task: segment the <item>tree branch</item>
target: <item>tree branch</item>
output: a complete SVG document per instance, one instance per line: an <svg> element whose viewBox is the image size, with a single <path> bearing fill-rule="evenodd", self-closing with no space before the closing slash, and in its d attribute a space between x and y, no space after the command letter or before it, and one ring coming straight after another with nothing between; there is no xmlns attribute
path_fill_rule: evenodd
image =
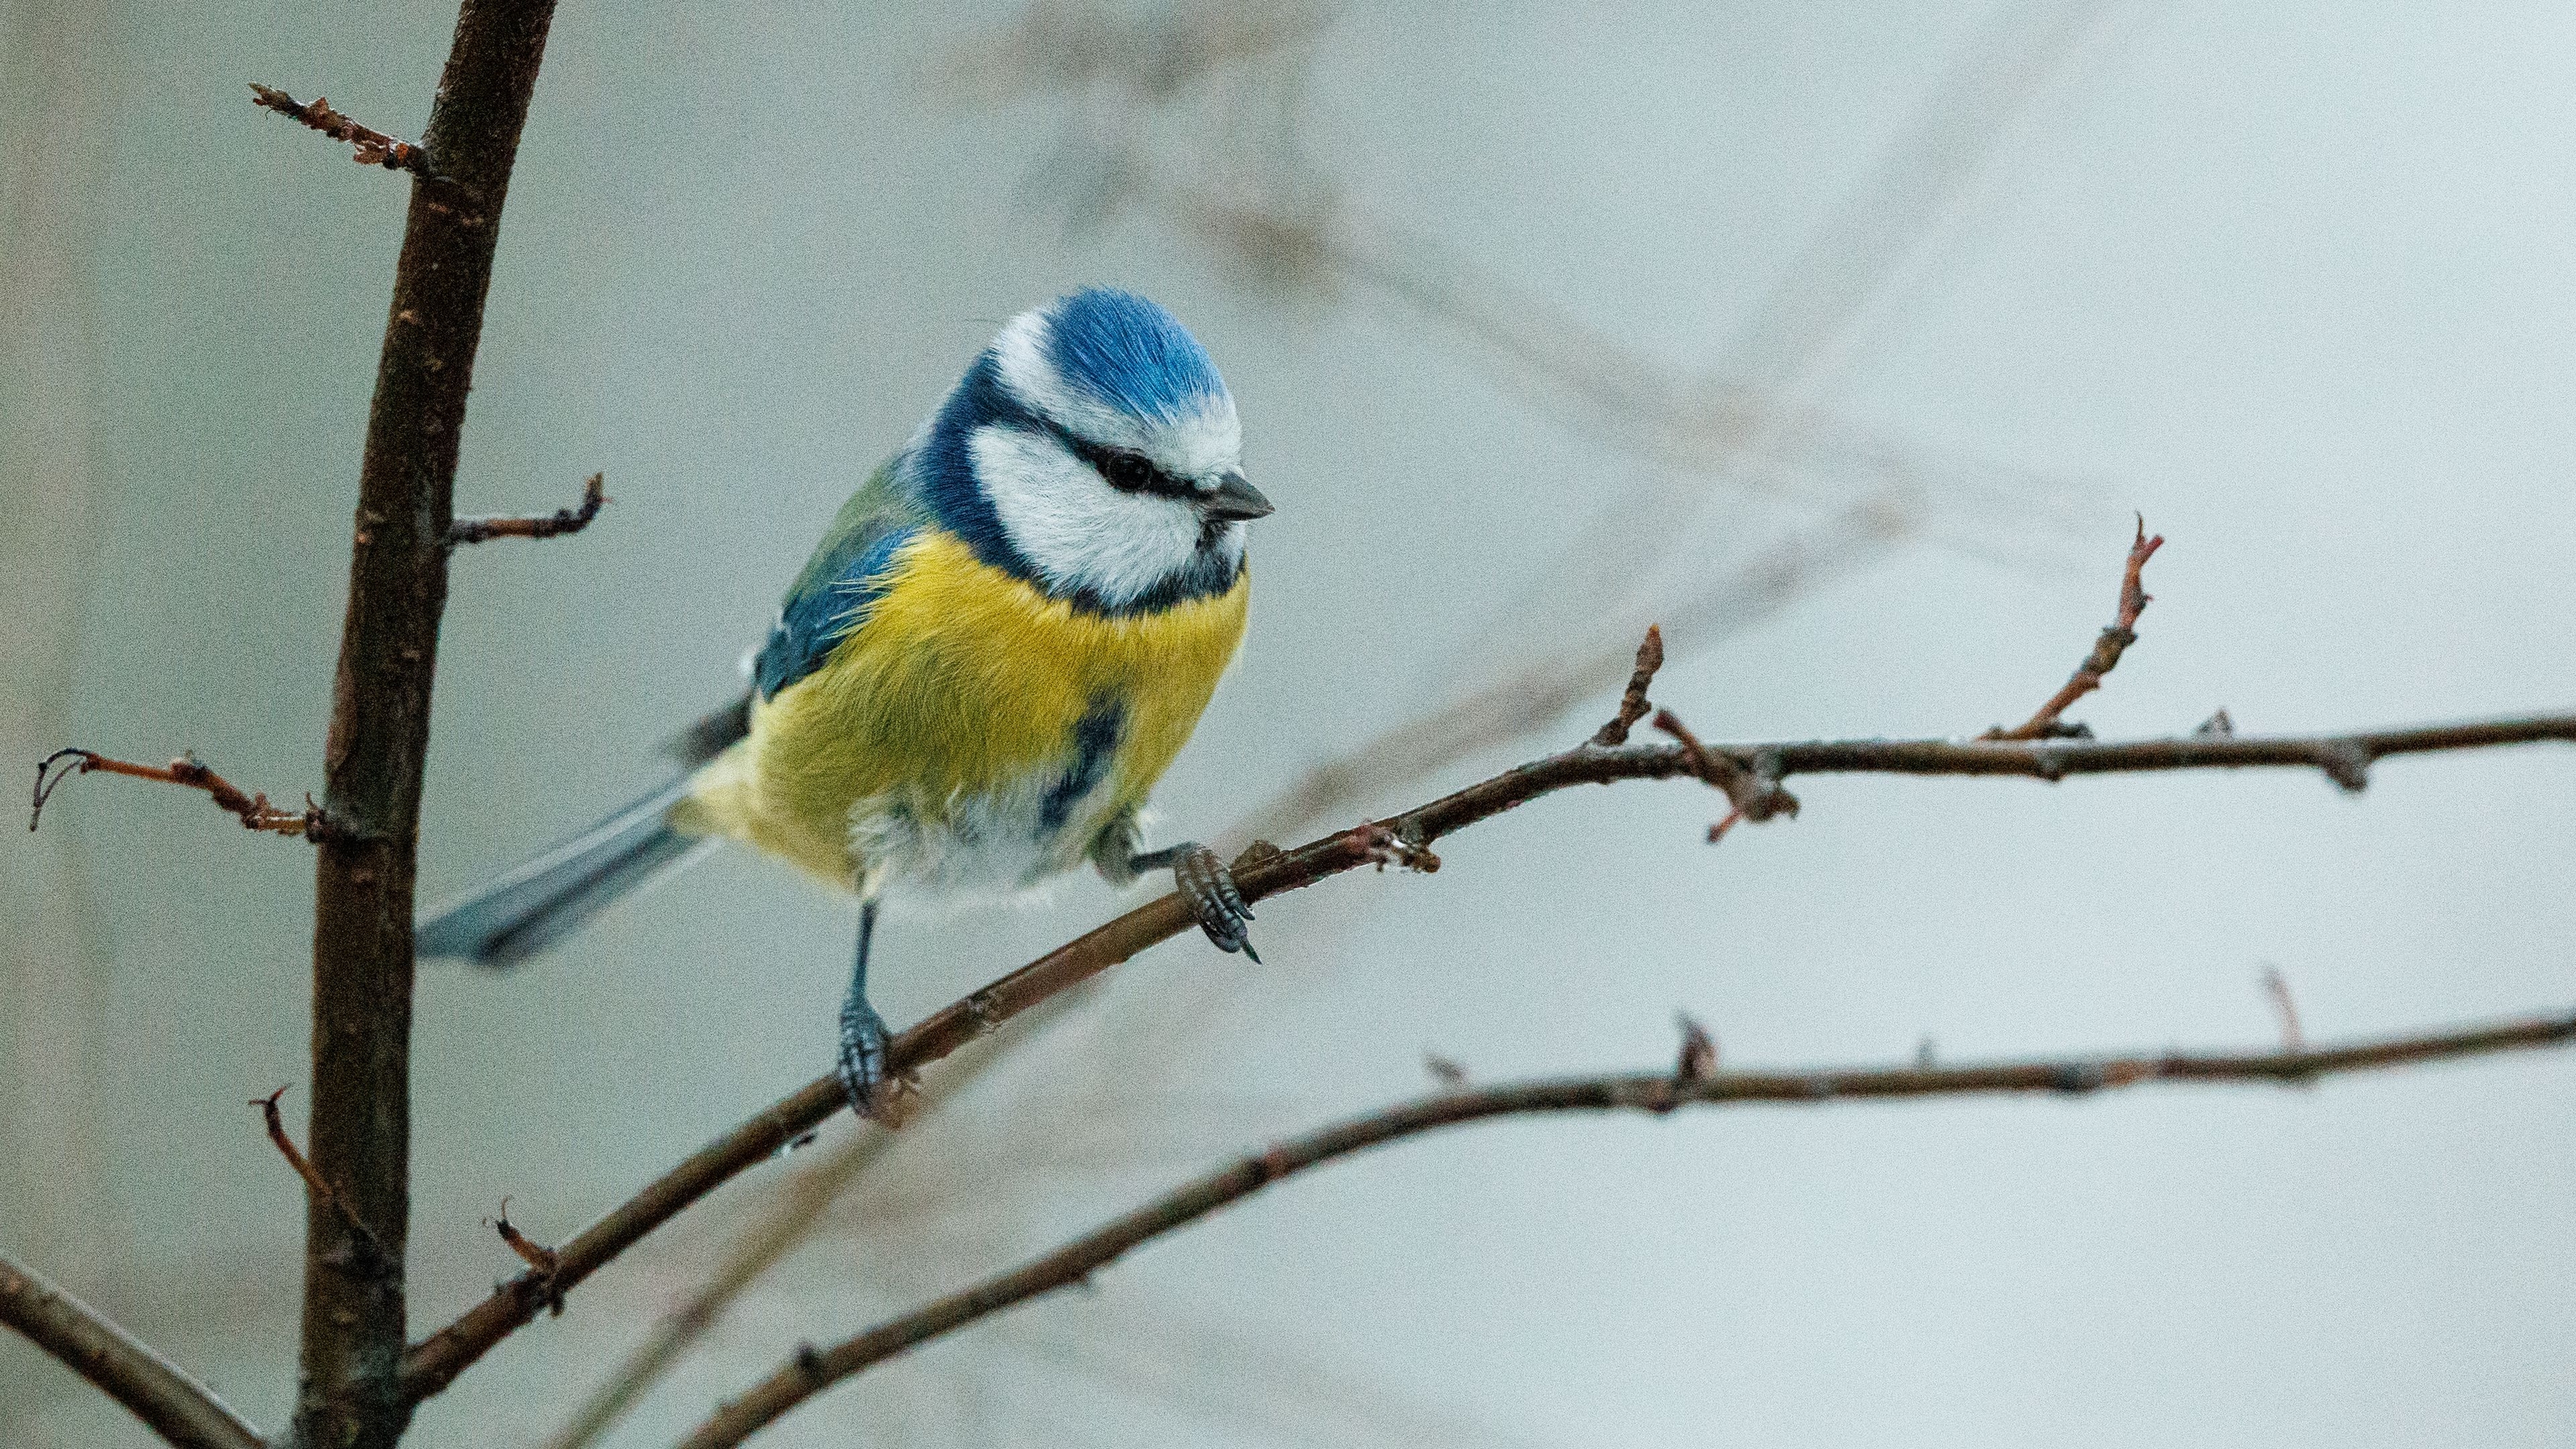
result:
<svg viewBox="0 0 2576 1449"><path fill-rule="evenodd" d="M344 626L325 759L327 834L317 855L309 1147L312 1165L346 1213L308 1192L299 1389L294 1442L337 1449L387 1449L401 1434L413 1406L398 1378L405 1332L403 1265L408 1223L408 1054L414 974L413 923L418 820L440 618L445 601L454 476L502 209L551 20L554 0L463 0L416 169L365 439ZM388 1261L375 1272L350 1219L371 1229Z"/></svg>
<svg viewBox="0 0 2576 1449"><path fill-rule="evenodd" d="M2576 738L2576 714L2333 736L2262 738L2185 737L2116 743L2062 742L1849 741L1701 746L1761 780L1776 781L1795 774L2017 775L2054 781L2070 774L2271 766L2319 767L2348 789L2362 786L2369 762L2390 755ZM826 1074L706 1146L558 1249L558 1268L546 1284L525 1273L410 1350L403 1360L403 1392L414 1401L432 1396L545 1305L544 1291L565 1291L707 1194L841 1109L845 1100L836 1079ZM1364 865L1435 864L1426 847L1446 835L1571 785L1704 776L1694 752L1682 745L1593 746L1587 743L1503 773L1420 807L1282 852L1257 843L1232 864L1246 901L1258 901ZM890 1044L889 1070L917 1072L1032 1006L1196 925L1178 895L1165 895L1103 925L915 1024Z"/></svg>
<svg viewBox="0 0 2576 1449"><path fill-rule="evenodd" d="M171 1444L187 1449L264 1449L260 1431L219 1400L209 1389L102 1315L28 1269L0 1255L0 1319L120 1404Z"/></svg>
<svg viewBox="0 0 2576 1449"><path fill-rule="evenodd" d="M545 539L576 534L588 526L608 500L604 492L604 473L595 473L586 480L579 505L542 516L492 516L455 519L449 526L446 540L452 545L475 544L502 537Z"/></svg>
<svg viewBox="0 0 2576 1449"><path fill-rule="evenodd" d="M2487 1053L2559 1046L2576 1039L2576 1012L2315 1049L2252 1053L2100 1057L1958 1066L1717 1073L1704 1033L1686 1040L1679 1068L1660 1072L1524 1082L1476 1090L1449 1090L1337 1124L1253 1154L1037 1258L822 1350L804 1344L788 1362L741 1397L726 1403L682 1442L682 1449L719 1449L735 1445L825 1388L914 1347L1049 1291L1080 1283L1127 1252L1297 1173L1357 1152L1434 1130L1511 1115L1576 1111L1637 1110L1661 1116L1681 1105L1812 1104L1834 1101L2040 1092L2084 1094L2157 1082L2304 1084L2315 1077Z"/></svg>

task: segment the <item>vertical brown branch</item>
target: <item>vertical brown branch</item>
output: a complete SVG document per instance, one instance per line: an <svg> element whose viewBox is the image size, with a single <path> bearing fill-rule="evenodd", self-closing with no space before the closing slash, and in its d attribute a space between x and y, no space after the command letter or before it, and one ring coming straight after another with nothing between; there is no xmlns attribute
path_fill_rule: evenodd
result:
<svg viewBox="0 0 2576 1449"><path fill-rule="evenodd" d="M363 1248L343 1214L309 1193L296 1443L345 1449L392 1445L410 1415L396 1377L406 1331L402 1273L408 1210L408 1070L416 836L459 442L504 198L552 15L552 0L465 0L422 145L443 182L414 181L365 443L346 613L326 755L326 814L336 825L318 849L309 1151L313 1167L384 1246L381 1262Z"/></svg>

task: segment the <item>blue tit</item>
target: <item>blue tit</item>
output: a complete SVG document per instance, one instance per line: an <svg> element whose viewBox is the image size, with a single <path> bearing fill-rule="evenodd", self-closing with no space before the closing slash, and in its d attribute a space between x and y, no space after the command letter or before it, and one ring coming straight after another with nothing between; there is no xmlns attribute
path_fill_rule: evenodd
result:
<svg viewBox="0 0 2576 1449"><path fill-rule="evenodd" d="M1087 862L1115 884L1169 866L1214 945L1249 955L1248 911L1221 861L1195 843L1142 851L1138 817L1151 788L1187 740L1239 646L1247 616L1246 524L1273 509L1243 474L1237 409L1205 350L1163 307L1130 292L1089 288L1008 321L918 432L850 498L793 584L750 669L747 695L691 727L678 744L687 773L418 926L418 953L507 966L541 951L631 889L718 841L740 841L860 900L856 955L840 1021L838 1073L857 1110L882 1106L888 1032L865 994L870 941L881 899L1016 893Z"/></svg>

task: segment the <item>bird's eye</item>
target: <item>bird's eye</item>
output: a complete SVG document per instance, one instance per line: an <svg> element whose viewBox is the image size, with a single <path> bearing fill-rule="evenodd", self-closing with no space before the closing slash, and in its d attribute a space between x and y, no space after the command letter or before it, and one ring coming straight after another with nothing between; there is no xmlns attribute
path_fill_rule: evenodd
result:
<svg viewBox="0 0 2576 1449"><path fill-rule="evenodd" d="M1151 462L1142 456L1131 452L1113 451L1101 457L1097 465L1104 479L1114 487L1124 491L1142 491L1151 487L1155 480L1155 470Z"/></svg>

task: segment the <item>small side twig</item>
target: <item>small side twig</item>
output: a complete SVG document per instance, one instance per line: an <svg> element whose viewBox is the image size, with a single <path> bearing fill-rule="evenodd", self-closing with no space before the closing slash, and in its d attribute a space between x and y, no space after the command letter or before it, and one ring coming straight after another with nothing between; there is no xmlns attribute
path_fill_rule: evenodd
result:
<svg viewBox="0 0 2576 1449"><path fill-rule="evenodd" d="M183 755L166 766L151 766L120 760L81 747L58 750L38 763L31 804L30 831L38 829L42 811L62 782L72 777L98 771L205 790L219 807L237 816L247 829L320 841L327 827L323 810L307 796L305 808L299 812L274 808L264 793L246 793L190 755ZM56 773L55 766L67 760L72 761Z"/></svg>
<svg viewBox="0 0 2576 1449"><path fill-rule="evenodd" d="M268 1139L302 1180L315 1201L320 1202L344 1224L373 1271L380 1272L389 1267L391 1261L380 1239L353 1211L286 1132L279 1104L288 1087L282 1086L263 1098L249 1099L248 1105L261 1108Z"/></svg>
<svg viewBox="0 0 2576 1449"><path fill-rule="evenodd" d="M1636 654L1634 670L1624 692L1615 716L1597 731L1590 742L1598 747L1611 747L1627 743L1631 728L1653 708L1646 693L1666 658L1659 625L1649 625Z"/></svg>
<svg viewBox="0 0 2576 1449"><path fill-rule="evenodd" d="M1780 786L1775 776L1744 766L1725 753L1709 749L1676 715L1666 709L1655 712L1654 727L1678 741L1696 776L1726 794L1733 809L1708 829L1706 840L1715 845L1740 821L1759 823L1782 814L1795 817L1800 807L1798 799Z"/></svg>
<svg viewBox="0 0 2576 1449"><path fill-rule="evenodd" d="M2305 1049L2305 1040L2300 1017L2295 1002L2285 978L2277 967L2267 964L2264 969L2263 986L2279 1020L2281 1049L2286 1053L2298 1053Z"/></svg>
<svg viewBox="0 0 2576 1449"><path fill-rule="evenodd" d="M2067 682L2028 721L2008 731L1998 725L1978 737L1986 741L2023 741L2060 738L2092 738L2090 729L2082 725L2067 725L2061 718L2064 711L2084 695L2101 687L2104 677L2117 665L2127 647L2136 641L2135 625L2151 597L2142 589L2142 568L2165 541L2162 535L2148 536L2139 514L2135 539L2125 562L2120 605L2114 623L2102 631L2090 653Z"/></svg>
<svg viewBox="0 0 2576 1449"><path fill-rule="evenodd" d="M375 165L412 174L426 180L447 181L432 166L425 148L362 125L329 105L327 98L319 97L309 103L299 102L284 91L250 82L256 105L275 111L325 135L354 146L353 160L362 165Z"/></svg>
<svg viewBox="0 0 2576 1449"><path fill-rule="evenodd" d="M1662 1097L1649 1103L1648 1109L1658 1115L1669 1113L1677 1107L1691 1088L1713 1076L1717 1070L1719 1057L1716 1039L1703 1025L1686 1013L1677 1013L1676 1020L1681 1039L1672 1076Z"/></svg>
<svg viewBox="0 0 2576 1449"><path fill-rule="evenodd" d="M608 500L604 492L604 473L595 473L586 480L579 505L542 516L498 516L462 518L451 521L446 538L450 546L475 544L502 537L545 539L575 534L587 527Z"/></svg>
<svg viewBox="0 0 2576 1449"><path fill-rule="evenodd" d="M552 1285L561 1260L554 1250L537 1243L510 1221L507 1213L509 1198L505 1196L495 1217L486 1219L486 1223L494 1228L501 1239L536 1275L551 1313L560 1317L564 1306L563 1295Z"/></svg>

